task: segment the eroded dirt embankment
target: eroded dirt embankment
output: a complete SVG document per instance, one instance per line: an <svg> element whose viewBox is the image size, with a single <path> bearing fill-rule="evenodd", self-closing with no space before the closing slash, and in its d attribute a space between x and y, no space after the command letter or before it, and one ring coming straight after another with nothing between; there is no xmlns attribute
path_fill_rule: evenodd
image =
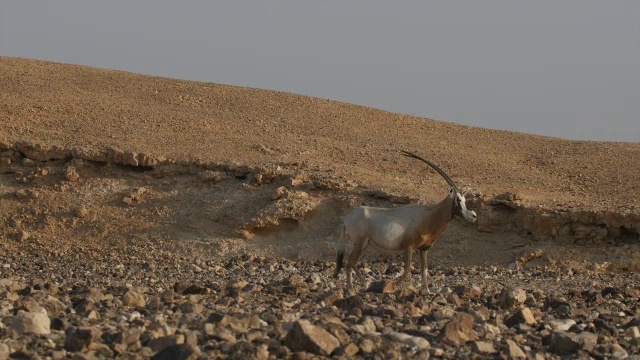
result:
<svg viewBox="0 0 640 360"><path fill-rule="evenodd" d="M107 251L115 246L131 246L133 251L148 251L148 246L164 251L203 252L219 255L236 251L269 252L289 257L332 259L335 246L335 231L342 215L354 205L398 206L421 199L362 187L351 179L307 171L305 163L274 163L251 167L236 163L203 162L196 159L169 159L158 155L127 152L113 149L43 147L37 144L21 143L0 145L0 207L2 214L0 233L5 246L42 246L63 251L71 246L81 246L93 251ZM627 212L599 212L570 208L551 209L531 205L517 193L486 195L477 192L467 194L469 206L478 212L479 220L475 226L454 221L434 250L437 263L460 264L489 263L517 266L541 257L552 257L593 262L617 262L619 269L635 270L638 254L640 214ZM576 253L555 252L557 246Z"/></svg>

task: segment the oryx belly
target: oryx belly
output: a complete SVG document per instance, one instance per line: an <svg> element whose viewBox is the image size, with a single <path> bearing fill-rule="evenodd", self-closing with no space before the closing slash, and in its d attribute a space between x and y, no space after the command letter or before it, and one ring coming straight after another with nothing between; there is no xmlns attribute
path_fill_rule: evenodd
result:
<svg viewBox="0 0 640 360"><path fill-rule="evenodd" d="M413 206L400 207L402 208L388 209L370 208L366 213L369 221L368 222L370 235L369 237L370 243L381 250L388 251L401 251L409 241L416 235L414 230L416 226L419 214Z"/></svg>
<svg viewBox="0 0 640 360"><path fill-rule="evenodd" d="M407 232L406 224L404 224L392 221L388 221L380 224L373 224L373 228L372 235L370 239L371 243L385 250L389 250L393 251L402 249L403 241Z"/></svg>

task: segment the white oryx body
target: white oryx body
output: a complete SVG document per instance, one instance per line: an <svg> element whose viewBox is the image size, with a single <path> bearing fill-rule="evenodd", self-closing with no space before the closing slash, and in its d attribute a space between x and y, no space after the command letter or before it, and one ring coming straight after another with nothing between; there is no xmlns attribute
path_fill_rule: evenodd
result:
<svg viewBox="0 0 640 360"><path fill-rule="evenodd" d="M458 215L472 222L476 220L476 212L466 209L466 200L449 177L434 164L415 155L407 152L402 152L407 156L418 159L428 164L441 174L451 186L451 193L438 203L429 205L413 204L395 208L383 208L363 206L356 207L343 218L342 237L338 253L335 277L337 277L342 267L346 242L353 242L354 248L347 261L346 267L348 291L353 292L351 273L365 249L370 245L381 252L394 252L405 251L405 268L401 281L407 280L410 274L412 252L419 249L422 267L422 281L424 286L428 287L427 252L454 216ZM364 277L356 270L357 277L364 283Z"/></svg>
<svg viewBox="0 0 640 360"><path fill-rule="evenodd" d="M358 207L354 209L344 217L345 233L351 238L366 238L369 243L380 250L394 252L402 251L405 245L415 238L420 236L420 231L419 227L421 220L425 215L429 208L425 206L417 204L412 204L396 208L384 208L364 206Z"/></svg>

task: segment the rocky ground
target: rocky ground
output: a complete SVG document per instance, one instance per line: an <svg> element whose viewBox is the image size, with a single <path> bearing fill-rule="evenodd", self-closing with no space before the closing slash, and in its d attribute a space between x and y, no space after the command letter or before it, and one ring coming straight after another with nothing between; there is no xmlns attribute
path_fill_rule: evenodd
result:
<svg viewBox="0 0 640 360"><path fill-rule="evenodd" d="M639 358L640 332L640 277L636 274L616 274L592 272L575 273L561 269L506 270L502 268L473 266L431 269L432 286L430 294L418 287L418 275L414 274L412 283L395 287L395 279L401 274L401 264L388 261L364 262L362 269L370 285L353 296L343 293L344 274L337 280L333 279L334 263L322 261L295 261L246 255L232 258L186 258L163 253L132 256L120 253L89 259L80 254L74 257L26 252L0 258L0 358L136 358L177 359L215 358L266 359L286 358L301 359L322 357L383 359L412 358L533 358L537 359L582 358Z"/></svg>
<svg viewBox="0 0 640 360"><path fill-rule="evenodd" d="M0 358L147 358L170 359L223 358L253 359L358 358L640 358L640 214L638 205L640 144L581 142L469 127L292 94L144 76L115 71L0 57ZM401 258L365 254L361 266L368 282L357 294L344 294L344 273L333 279L337 227L343 214L357 204L388 207L440 200L447 192L445 181L432 171L397 154L398 148L414 151L440 165L466 192L468 206L479 214L475 225L453 220L429 253L432 286L429 292L419 287L417 272L410 284L395 284L402 270Z"/></svg>

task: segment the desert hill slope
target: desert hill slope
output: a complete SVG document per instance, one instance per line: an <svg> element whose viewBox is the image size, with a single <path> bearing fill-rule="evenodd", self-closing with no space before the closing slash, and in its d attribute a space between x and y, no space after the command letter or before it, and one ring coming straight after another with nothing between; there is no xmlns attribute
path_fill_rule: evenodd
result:
<svg viewBox="0 0 640 360"><path fill-rule="evenodd" d="M0 57L0 359L11 358L253 359L368 358L566 358L637 358L640 341L640 211L637 196L640 192L640 144L574 141L463 126L287 93L153 77L73 65ZM428 253L430 277L428 289L419 288L417 265L406 283L396 281L404 271L401 257L380 257L368 248L360 265L366 282L356 295L344 291L344 273L334 279L338 227L343 214L357 204L388 207L443 198L447 190L444 179L418 162L399 155L397 149L411 150L442 166L467 191L467 204L479 214L475 223L454 219Z"/></svg>
<svg viewBox="0 0 640 360"><path fill-rule="evenodd" d="M635 269L640 228L640 212L635 194L640 193L640 144L572 141L505 131L482 129L387 112L349 104L286 93L138 75L124 72L14 58L0 58L0 239L0 249L21 251L29 247L37 254L45 249L59 253L108 254L118 249L128 254L165 250L194 256L249 252L293 258L333 259L335 252L335 230L348 208L360 204L391 207L410 202L440 200L447 192L446 182L423 164L399 155L397 149L411 150L440 165L468 194L469 204L480 215L474 226L455 220L431 253L437 264L507 264L539 257L541 248L561 259L619 262L622 269ZM588 246L574 250L573 243Z"/></svg>
<svg viewBox="0 0 640 360"><path fill-rule="evenodd" d="M159 155L171 158L191 158L206 161L231 161L251 165L284 162L306 163L309 171L330 172L371 188L377 188L434 199L441 197L446 188L444 183L435 173L396 154L395 149L407 149L439 164L461 185L488 194L516 191L534 204L585 209L637 212L640 205L634 195L640 191L640 144L572 141L512 132L482 129L398 114L327 100L279 92L138 75L124 72L30 60L2 57L0 61L0 142L11 143L21 141L60 146L116 147L125 150Z"/></svg>

